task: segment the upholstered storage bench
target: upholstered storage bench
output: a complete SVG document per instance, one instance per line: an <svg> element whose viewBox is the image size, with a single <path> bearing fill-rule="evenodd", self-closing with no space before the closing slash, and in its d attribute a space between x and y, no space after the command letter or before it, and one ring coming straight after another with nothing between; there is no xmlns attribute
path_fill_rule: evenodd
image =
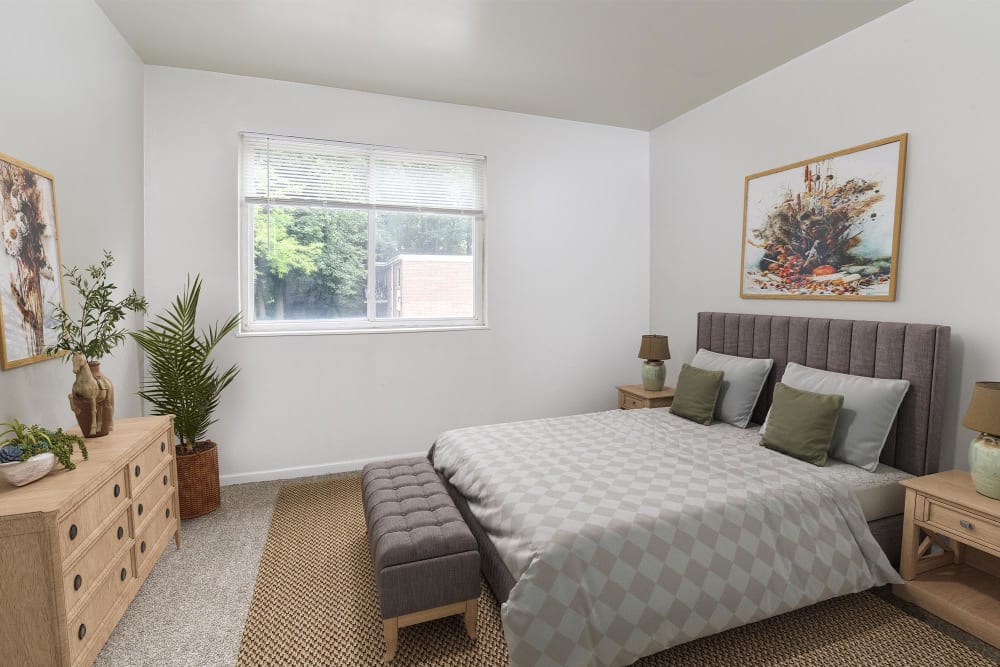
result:
<svg viewBox="0 0 1000 667"><path fill-rule="evenodd" d="M385 661L390 662L396 653L398 628L461 613L469 636L476 639L480 582L480 559L476 541L427 458L416 457L375 463L364 466L362 478L362 495L386 644Z"/></svg>

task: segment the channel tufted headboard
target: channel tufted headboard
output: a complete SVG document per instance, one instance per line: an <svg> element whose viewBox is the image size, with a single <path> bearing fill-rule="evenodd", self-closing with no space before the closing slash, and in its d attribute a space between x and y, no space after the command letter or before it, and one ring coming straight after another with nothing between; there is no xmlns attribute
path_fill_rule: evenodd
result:
<svg viewBox="0 0 1000 667"><path fill-rule="evenodd" d="M938 468L949 356L950 327L937 325L709 312L698 313L697 347L734 356L774 359L774 368L755 409L753 421L762 423L770 406L774 383L781 377L788 361L811 367L861 376L910 380L910 386L881 456L882 462L915 475L934 473Z"/></svg>

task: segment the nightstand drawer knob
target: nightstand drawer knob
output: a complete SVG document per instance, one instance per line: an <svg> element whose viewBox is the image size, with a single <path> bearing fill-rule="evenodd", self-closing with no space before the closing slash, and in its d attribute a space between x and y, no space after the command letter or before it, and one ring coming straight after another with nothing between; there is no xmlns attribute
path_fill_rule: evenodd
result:
<svg viewBox="0 0 1000 667"><path fill-rule="evenodd" d="M973 530L974 528L974 524L966 520L960 520L960 526L965 529L969 530Z"/></svg>

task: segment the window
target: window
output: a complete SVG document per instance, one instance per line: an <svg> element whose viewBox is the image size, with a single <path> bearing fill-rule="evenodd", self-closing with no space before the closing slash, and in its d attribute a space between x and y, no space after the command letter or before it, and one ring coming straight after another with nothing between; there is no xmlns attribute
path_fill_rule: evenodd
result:
<svg viewBox="0 0 1000 667"><path fill-rule="evenodd" d="M246 133L241 134L241 284L244 333L289 333L475 327L485 325L483 266L485 158L481 156L414 152L377 146Z"/></svg>

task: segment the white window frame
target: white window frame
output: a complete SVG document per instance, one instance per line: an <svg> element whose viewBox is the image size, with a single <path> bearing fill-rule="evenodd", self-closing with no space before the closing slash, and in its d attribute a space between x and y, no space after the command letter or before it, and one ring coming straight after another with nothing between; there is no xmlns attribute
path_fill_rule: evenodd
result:
<svg viewBox="0 0 1000 667"><path fill-rule="evenodd" d="M471 215L463 211L423 207L360 205L318 205L316 201L287 199L270 202L257 197L245 197L243 190L243 166L242 141L240 141L238 198L239 202L239 291L242 316L238 336L271 336L415 332L487 329L486 312L485 230L486 224L485 201L483 213ZM354 208L368 211L368 244L366 300L367 314L365 319L255 320L254 306L255 260L252 207L257 205L296 206L337 210ZM472 218L474 227L473 270L473 317L464 318L376 318L376 215L381 212L422 213L444 215L465 215ZM308 142L345 144L398 151L403 149L318 139L301 139ZM239 134L286 139L290 137L245 132ZM432 151L409 151L417 155L449 155L444 153Z"/></svg>

